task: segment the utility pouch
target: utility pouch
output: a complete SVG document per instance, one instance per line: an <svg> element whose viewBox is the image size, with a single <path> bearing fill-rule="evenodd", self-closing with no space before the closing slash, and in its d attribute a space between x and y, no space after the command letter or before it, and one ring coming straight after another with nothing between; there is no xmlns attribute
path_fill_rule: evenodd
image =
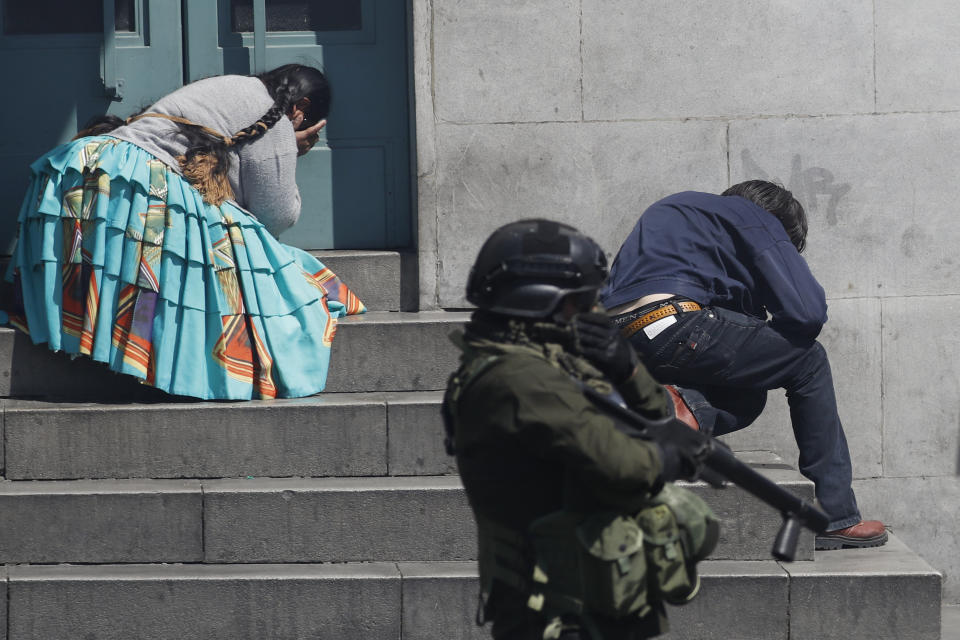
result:
<svg viewBox="0 0 960 640"><path fill-rule="evenodd" d="M649 583L656 597L672 604L680 604L694 597L699 588L699 578L695 570L689 571L689 565L693 565L693 560L685 558L685 551L680 538L680 532L673 514L666 505L662 504L647 508L640 512L637 517L641 527L647 532L646 545L646 554L649 564Z"/></svg>
<svg viewBox="0 0 960 640"><path fill-rule="evenodd" d="M590 613L613 618L644 615L649 609L647 603L647 563L644 550L645 535L634 518L609 511L585 516L559 510L534 522L530 530L537 561L533 576L533 593L528 604L532 608L555 614L579 614Z"/></svg>
<svg viewBox="0 0 960 640"><path fill-rule="evenodd" d="M529 528L536 557L529 607L552 614L589 613L616 619L631 616L645 616L650 610L650 602L665 601L674 604L685 604L697 594L700 582L695 563L705 558L715 547L719 534L719 526L709 507L691 492L668 483L662 491L651 498L649 506L633 515L604 512L587 515L558 511L537 520Z"/></svg>
<svg viewBox="0 0 960 640"><path fill-rule="evenodd" d="M597 514L586 519L577 529L576 534L581 550L581 574L586 593L584 597L587 608L603 616L621 618L634 614L643 616L648 610L647 604L648 592L647 585L649 566L645 552L646 536L637 521L633 517L611 514Z"/></svg>
<svg viewBox="0 0 960 640"><path fill-rule="evenodd" d="M710 554L715 547L719 537L719 524L709 507L693 493L668 482L659 493L651 498L653 505L639 512L636 517L646 536L646 555L648 563L648 581L653 597L675 605L685 604L694 598L699 591L700 581L696 564Z"/></svg>

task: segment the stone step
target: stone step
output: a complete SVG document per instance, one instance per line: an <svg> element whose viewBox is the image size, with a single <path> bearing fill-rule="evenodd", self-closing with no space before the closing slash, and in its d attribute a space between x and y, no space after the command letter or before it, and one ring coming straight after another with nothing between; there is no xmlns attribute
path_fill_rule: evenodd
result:
<svg viewBox="0 0 960 640"><path fill-rule="evenodd" d="M254 565L232 566L190 565L39 566L9 567L8 598L8 624L0 632L0 640L6 640L4 630L9 628L9 640L85 640L89 638L105 640L201 638L205 640L309 640L328 638L363 640L401 638L403 606L401 573L395 564L372 563L349 565Z"/></svg>
<svg viewBox="0 0 960 640"><path fill-rule="evenodd" d="M199 481L147 480L107 481L33 482L0 481L0 563L55 563L198 562L203 560L203 494Z"/></svg>
<svg viewBox="0 0 960 640"><path fill-rule="evenodd" d="M326 392L423 391L444 389L448 376L457 367L458 353L448 337L451 331L462 326L470 314L463 312L430 311L426 312L374 312L345 318L339 323L331 357L331 367ZM51 353L44 345L33 345L27 336L8 328L0 328L0 397L27 397L85 401L110 399L126 401L157 400L162 394L141 385L131 376L115 374L104 365L83 357L71 360L62 353Z"/></svg>
<svg viewBox="0 0 960 640"><path fill-rule="evenodd" d="M489 637L489 629L474 626L477 597L476 567L474 562L228 565L14 566L0 569L0 596L9 603L7 626L0 624L0 640L78 640L95 637L101 640L204 638L208 640L246 638L293 640L324 637L352 640L415 638L419 640L478 640ZM701 564L702 594L689 605L668 610L673 631L661 637L667 640L778 640L795 639L840 640L938 640L940 636L940 575L893 537L885 548L818 554L816 561L782 564L772 561L709 561Z"/></svg>
<svg viewBox="0 0 960 640"><path fill-rule="evenodd" d="M242 402L74 403L12 399L0 400L0 462L0 471L10 480L96 479L101 478L181 478L375 476L444 475L456 473L455 461L443 449L444 432L440 409L443 391L422 392L324 393L307 398ZM768 452L739 451L738 455L750 464L772 468L790 468L781 459Z"/></svg>
<svg viewBox="0 0 960 640"><path fill-rule="evenodd" d="M100 478L221 478L255 476L284 477L443 475L456 472L454 460L444 452L440 407L442 392L347 394L324 393L309 398L235 403L207 402L116 404L67 403L8 399L0 402L4 414L0 426L0 460L5 459L5 475L10 480L40 480Z"/></svg>
<svg viewBox="0 0 960 640"><path fill-rule="evenodd" d="M339 324L331 358L332 369L325 392L420 391L445 389L448 377L458 366L459 352L449 339L449 333L464 326L470 314L466 312L423 311L419 312L381 313L377 312L347 317Z"/></svg>
<svg viewBox="0 0 960 640"><path fill-rule="evenodd" d="M371 394L323 394L310 398L269 402L106 405L7 400L3 403L6 450L6 477L10 480L51 480L91 478L191 478L371 476L433 476L456 473L455 461L443 451L443 431L439 408L441 392ZM696 485L725 523L724 533L744 542L730 558L765 558L780 522L773 511L734 487L718 492ZM812 486L782 460L769 452L738 452L739 458L764 472L768 478L812 500ZM800 558L812 555L812 537L801 537ZM745 556L750 539L761 541L750 556Z"/></svg>
<svg viewBox="0 0 960 640"><path fill-rule="evenodd" d="M471 560L477 557L473 518L457 475L416 477L330 478L265 478L202 480L132 480L2 481L0 489L0 563L101 563L178 562L248 563ZM777 513L734 487L716 490L695 482L690 488L708 500L724 523L715 557L719 559L767 559L781 519ZM809 499L813 488L789 469L761 468L761 472L779 484ZM806 532L801 536L797 559L813 558L813 535Z"/></svg>
<svg viewBox="0 0 960 640"><path fill-rule="evenodd" d="M782 524L782 517L774 509L735 485L728 485L718 491L701 482L684 484L707 502L721 522L720 544L710 558L717 560L766 560L770 558L773 543ZM763 451L736 452L738 459L752 467L775 484L812 503L815 499L813 484L780 458L772 453ZM799 536L795 559L799 561L814 559L814 533L804 528Z"/></svg>
<svg viewBox="0 0 960 640"><path fill-rule="evenodd" d="M472 515L457 477L424 477L420 478L302 479L224 480L204 482L204 542L206 561L224 563L337 562L394 560L399 561L467 560L477 557Z"/></svg>
<svg viewBox="0 0 960 640"><path fill-rule="evenodd" d="M785 565L791 580L791 638L816 638L844 640L854 638L894 640L907 638L919 640L929 638L934 640L940 637L940 611L942 576L893 535L882 548L818 552L814 562Z"/></svg>
<svg viewBox="0 0 960 640"><path fill-rule="evenodd" d="M323 250L309 252L340 277L357 295L371 311L396 311L413 308L408 302L412 296L408 294L406 303L402 295L404 286L416 278L414 273L408 274L404 273L415 259L414 254L404 254L394 251L347 250Z"/></svg>
<svg viewBox="0 0 960 640"><path fill-rule="evenodd" d="M941 609L941 636L940 640L960 640L960 604L949 602L943 602Z"/></svg>

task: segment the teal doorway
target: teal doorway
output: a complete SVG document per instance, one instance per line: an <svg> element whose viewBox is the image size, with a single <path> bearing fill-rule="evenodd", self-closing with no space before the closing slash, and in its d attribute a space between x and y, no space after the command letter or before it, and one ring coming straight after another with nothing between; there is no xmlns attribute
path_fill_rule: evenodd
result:
<svg viewBox="0 0 960 640"><path fill-rule="evenodd" d="M28 179L28 164L48 150L72 137L89 118L107 112L124 118L146 107L161 96L191 81L216 74L254 74L292 61L322 68L331 80L334 100L321 143L298 162L298 182L304 205L299 223L282 235L280 240L304 249L387 249L412 247L414 234L411 201L408 29L407 3L399 0L182 0L46 0L39 2L0 0L0 68L7 70L2 110L7 132L0 140L0 253L9 254L16 231L16 218Z"/></svg>

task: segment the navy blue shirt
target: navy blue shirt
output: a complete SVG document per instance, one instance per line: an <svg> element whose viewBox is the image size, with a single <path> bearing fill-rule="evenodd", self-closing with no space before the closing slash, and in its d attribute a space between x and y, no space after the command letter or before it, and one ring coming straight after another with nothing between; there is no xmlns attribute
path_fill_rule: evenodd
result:
<svg viewBox="0 0 960 640"><path fill-rule="evenodd" d="M767 211L739 196L724 196L695 192L684 192L659 200L644 212L616 256L607 282L601 293L601 303L608 308L634 301L648 294L667 293L684 296L706 306L720 307L766 320L769 311L771 326L782 333L808 338L816 338L827 319L825 293L794 246L779 220Z"/></svg>

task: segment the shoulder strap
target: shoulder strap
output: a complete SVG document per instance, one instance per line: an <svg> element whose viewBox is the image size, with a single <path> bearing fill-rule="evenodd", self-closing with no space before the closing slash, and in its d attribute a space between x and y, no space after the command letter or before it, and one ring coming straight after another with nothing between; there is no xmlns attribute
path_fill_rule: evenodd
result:
<svg viewBox="0 0 960 640"><path fill-rule="evenodd" d="M448 455L454 455L456 450L454 445L455 437L455 428L454 417L457 412L457 405L463 391L481 374L488 369L501 358L503 354L492 354L487 353L472 358L451 375L448 384L442 407L442 414L445 430L444 446Z"/></svg>

